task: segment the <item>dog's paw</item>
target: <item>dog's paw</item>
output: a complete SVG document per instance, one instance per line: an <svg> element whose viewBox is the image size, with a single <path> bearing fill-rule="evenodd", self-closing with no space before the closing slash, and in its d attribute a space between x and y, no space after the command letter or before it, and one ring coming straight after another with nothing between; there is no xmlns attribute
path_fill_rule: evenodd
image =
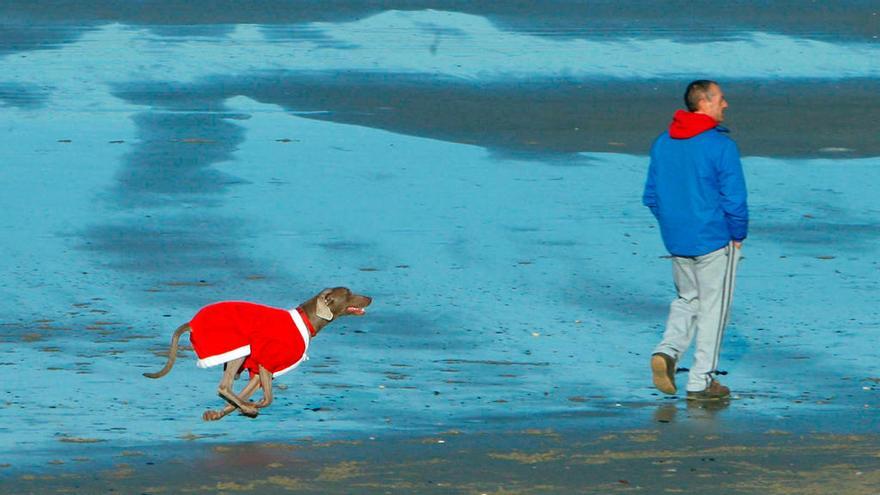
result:
<svg viewBox="0 0 880 495"><path fill-rule="evenodd" d="M203 413L202 419L205 421L215 421L220 419L224 416L221 411L212 410L208 410Z"/></svg>

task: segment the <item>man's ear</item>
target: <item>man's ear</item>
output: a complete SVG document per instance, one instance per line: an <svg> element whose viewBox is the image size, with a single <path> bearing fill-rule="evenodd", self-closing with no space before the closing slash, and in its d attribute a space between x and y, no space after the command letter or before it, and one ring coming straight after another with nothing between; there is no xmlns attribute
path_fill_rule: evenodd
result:
<svg viewBox="0 0 880 495"><path fill-rule="evenodd" d="M318 296L316 300L317 304L316 311L316 315L321 318L328 321L332 320L334 316L328 304L327 300L330 290L323 290Z"/></svg>

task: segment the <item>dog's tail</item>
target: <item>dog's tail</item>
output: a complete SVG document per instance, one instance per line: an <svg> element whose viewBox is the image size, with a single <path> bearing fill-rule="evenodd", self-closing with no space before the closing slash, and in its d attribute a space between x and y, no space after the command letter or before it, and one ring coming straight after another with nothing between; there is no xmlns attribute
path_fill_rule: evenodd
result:
<svg viewBox="0 0 880 495"><path fill-rule="evenodd" d="M183 324L175 331L172 337L171 344L168 354L168 360L164 367L159 371L155 373L143 373L144 376L150 378L159 378L167 374L171 369L175 363L179 339L182 334L191 330L189 324Z"/></svg>

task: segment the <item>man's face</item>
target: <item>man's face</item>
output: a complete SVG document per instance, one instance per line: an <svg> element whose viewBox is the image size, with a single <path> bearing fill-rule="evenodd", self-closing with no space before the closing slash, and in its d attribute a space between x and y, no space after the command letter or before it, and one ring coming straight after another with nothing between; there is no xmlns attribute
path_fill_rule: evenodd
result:
<svg viewBox="0 0 880 495"><path fill-rule="evenodd" d="M700 101L700 111L705 114L711 117L719 123L724 121L724 112L728 105L723 92L718 85L712 85L707 95L708 98Z"/></svg>

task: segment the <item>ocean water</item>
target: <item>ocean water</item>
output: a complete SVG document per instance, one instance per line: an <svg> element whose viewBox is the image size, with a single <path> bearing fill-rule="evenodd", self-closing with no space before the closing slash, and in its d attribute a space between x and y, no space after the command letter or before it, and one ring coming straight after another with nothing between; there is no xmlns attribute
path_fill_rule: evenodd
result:
<svg viewBox="0 0 880 495"><path fill-rule="evenodd" d="M737 400L711 418L713 428L773 428L872 431L877 423L878 248L880 211L872 197L880 176L872 143L839 142L823 131L834 126L797 103L815 85L877 84L877 44L872 34L826 32L812 37L780 21L781 30L734 29L690 35L680 28L624 29L554 28L550 12L498 13L430 9L353 12L343 9L281 21L191 14L171 24L137 16L60 19L49 10L20 9L4 12L11 23L0 52L0 230L0 292L0 368L9 371L0 392L0 462L19 466L46 453L92 445L130 446L188 441L245 441L459 430L630 427L649 424L675 400L661 398L651 387L646 366L673 294L670 269L652 216L639 204L649 143L667 122L664 118L619 140L616 130L648 111L672 115L678 96L658 92L697 77L712 76L735 89L783 85L791 120L814 119L808 147L773 151L773 132L788 140L791 129L763 129L764 139L741 142L753 217L721 363ZM197 369L191 352L183 352L171 374L156 382L140 375L161 367L171 332L204 305L220 299L245 299L290 308L327 286L345 285L375 298L366 317L335 322L314 341L307 364L277 381L276 402L255 421L238 416L204 424L201 411L222 405L214 391L221 371ZM568 116L551 110L613 95L612 113ZM877 103L851 110L876 126ZM590 127L596 121L607 120L607 133Z"/></svg>

